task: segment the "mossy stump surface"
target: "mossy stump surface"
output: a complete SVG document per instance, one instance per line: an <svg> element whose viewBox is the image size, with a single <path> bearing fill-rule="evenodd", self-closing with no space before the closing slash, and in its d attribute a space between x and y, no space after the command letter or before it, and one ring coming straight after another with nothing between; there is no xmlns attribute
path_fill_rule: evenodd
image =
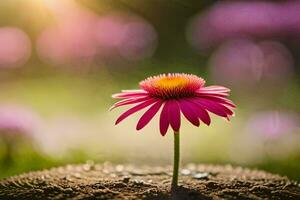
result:
<svg viewBox="0 0 300 200"><path fill-rule="evenodd" d="M298 183L287 178L277 175L258 170L254 170L238 167L215 165L200 165L190 164L182 167L180 177L179 186L176 192L170 193L171 174L172 175L171 167L143 166L103 164L96 164L90 163L82 165L72 165L34 172L27 173L17 176L7 178L0 181L0 199L107 199L256 199L300 199L300 187Z"/></svg>

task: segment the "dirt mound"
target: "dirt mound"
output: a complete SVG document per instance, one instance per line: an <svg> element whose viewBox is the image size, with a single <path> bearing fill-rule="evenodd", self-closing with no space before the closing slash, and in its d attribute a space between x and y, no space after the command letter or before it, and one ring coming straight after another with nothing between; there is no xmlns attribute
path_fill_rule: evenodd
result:
<svg viewBox="0 0 300 200"><path fill-rule="evenodd" d="M90 163L82 165L72 165L41 171L33 172L11 177L0 181L0 199L296 199L300 199L300 188L299 184L284 177L257 170L251 170L243 168L230 166L200 165L190 164L182 168L179 182L180 186L176 192L171 195L170 186L172 172L170 167L119 165L115 165L107 163L103 164L96 164Z"/></svg>

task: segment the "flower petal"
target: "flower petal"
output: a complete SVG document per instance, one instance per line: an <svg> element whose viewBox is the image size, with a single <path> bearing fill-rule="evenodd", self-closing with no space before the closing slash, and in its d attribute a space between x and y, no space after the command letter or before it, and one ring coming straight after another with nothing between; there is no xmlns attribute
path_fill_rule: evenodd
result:
<svg viewBox="0 0 300 200"><path fill-rule="evenodd" d="M111 106L109 110L111 110L118 107L131 104L142 102L147 100L151 98L152 97L147 96L146 97L132 98L122 100L116 103L112 106Z"/></svg>
<svg viewBox="0 0 300 200"><path fill-rule="evenodd" d="M139 120L137 125L136 128L138 130L139 130L145 127L155 115L158 112L160 108L163 103L163 101L161 100L159 100L151 106L142 116Z"/></svg>
<svg viewBox="0 0 300 200"><path fill-rule="evenodd" d="M162 111L160 115L160 132L163 137L167 132L169 125L168 110L169 112L169 101L166 101L163 107Z"/></svg>
<svg viewBox="0 0 300 200"><path fill-rule="evenodd" d="M200 124L198 117L193 108L190 102L184 99L178 101L179 103L180 109L187 120L191 122L194 125L198 127Z"/></svg>
<svg viewBox="0 0 300 200"><path fill-rule="evenodd" d="M136 112L156 102L157 100L152 98L150 99L145 101L131 108L125 112L120 116L119 117L116 121L115 123L116 125L122 121L124 119Z"/></svg>
<svg viewBox="0 0 300 200"><path fill-rule="evenodd" d="M230 89L225 87L216 85L212 85L212 86L203 87L199 90L214 91L229 92L230 92Z"/></svg>
<svg viewBox="0 0 300 200"><path fill-rule="evenodd" d="M202 98L214 101L215 102L217 102L230 107L232 108L236 108L236 105L230 100L223 97L211 95L200 95L202 96L198 96L202 99Z"/></svg>
<svg viewBox="0 0 300 200"><path fill-rule="evenodd" d="M120 90L124 93L140 93L147 92L145 90L137 89L135 90Z"/></svg>
<svg viewBox="0 0 300 200"><path fill-rule="evenodd" d="M209 126L211 122L210 116L209 115L207 111L200 105L194 100L196 99L191 99L193 100L190 100L192 108L197 114L197 118L198 116L201 120L203 122L207 125Z"/></svg>
<svg viewBox="0 0 300 200"><path fill-rule="evenodd" d="M128 98L139 97L143 97L148 95L148 92L147 92L143 90L135 90L129 91L131 90L128 90L124 91L120 92L122 93L117 93L112 95L113 98Z"/></svg>
<svg viewBox="0 0 300 200"><path fill-rule="evenodd" d="M203 91L197 90L199 91L196 91L197 96L208 95L216 96L225 97L229 96L229 93L223 92L209 91Z"/></svg>
<svg viewBox="0 0 300 200"><path fill-rule="evenodd" d="M215 105L223 109L226 114L232 116L230 115L234 115L234 112L225 105L224 105L221 103L211 100L205 99L201 99L201 101L205 100L206 101L215 103Z"/></svg>
<svg viewBox="0 0 300 200"><path fill-rule="evenodd" d="M175 100L169 100L169 104L168 119L169 117L170 124L174 131L178 131L180 128L181 121L180 118L180 109L177 101Z"/></svg>
<svg viewBox="0 0 300 200"><path fill-rule="evenodd" d="M233 113L232 111L223 105L213 101L205 99L197 99L197 101L195 101L209 111L217 115L227 118L229 116L227 115L232 115Z"/></svg>
<svg viewBox="0 0 300 200"><path fill-rule="evenodd" d="M230 89L226 88L222 86L209 86L207 87L203 87L196 91L197 94L201 96L202 95L212 95L216 96L225 97L229 96Z"/></svg>

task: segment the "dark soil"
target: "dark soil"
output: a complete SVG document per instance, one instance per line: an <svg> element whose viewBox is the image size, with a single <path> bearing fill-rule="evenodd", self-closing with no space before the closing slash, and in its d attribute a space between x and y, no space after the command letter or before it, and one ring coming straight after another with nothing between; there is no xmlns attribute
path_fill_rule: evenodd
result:
<svg viewBox="0 0 300 200"><path fill-rule="evenodd" d="M28 173L8 178L0 181L0 199L295 199L300 200L300 188L299 184L284 177L257 170L251 170L243 168L230 166L198 165L191 164L182 168L180 178L178 191L170 193L171 167L158 167L123 165L102 164L96 165L92 163L83 165L73 165L35 172Z"/></svg>

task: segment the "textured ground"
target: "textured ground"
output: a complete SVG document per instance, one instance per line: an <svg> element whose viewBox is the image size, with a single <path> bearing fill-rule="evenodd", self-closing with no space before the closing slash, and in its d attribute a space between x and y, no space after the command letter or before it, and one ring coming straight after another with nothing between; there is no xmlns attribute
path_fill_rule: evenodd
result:
<svg viewBox="0 0 300 200"><path fill-rule="evenodd" d="M300 185L293 181L288 180L288 178L256 170L251 170L238 167L227 166L199 165L190 164L182 168L180 178L180 186L177 192L172 195L170 191L171 171L171 167L157 167L124 165L98 164L89 163L84 165L72 165L41 171L23 174L18 176L11 177L0 181L0 199L296 199L300 200Z"/></svg>

